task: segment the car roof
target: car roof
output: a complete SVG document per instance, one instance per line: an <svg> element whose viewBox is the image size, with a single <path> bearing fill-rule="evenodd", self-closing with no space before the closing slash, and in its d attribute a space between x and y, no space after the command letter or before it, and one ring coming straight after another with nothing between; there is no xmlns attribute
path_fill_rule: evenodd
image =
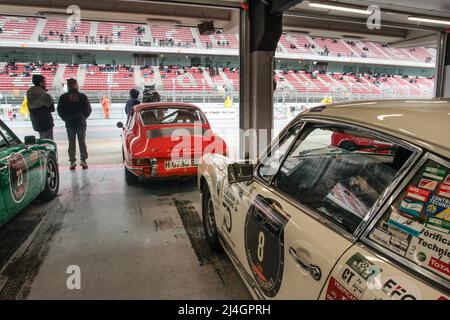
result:
<svg viewBox="0 0 450 320"><path fill-rule="evenodd" d="M134 106L135 111L141 111L146 109L161 108L172 108L170 107L180 108L193 109L201 111L198 107L192 104L183 103L165 102L158 102L156 103L142 103L138 105Z"/></svg>
<svg viewBox="0 0 450 320"><path fill-rule="evenodd" d="M450 99L435 99L425 100L403 99L393 99L391 100L375 100L353 101L333 104L315 107L301 114L300 117L316 117L326 119L334 119L359 125L378 131L387 133L446 157L450 159Z"/></svg>

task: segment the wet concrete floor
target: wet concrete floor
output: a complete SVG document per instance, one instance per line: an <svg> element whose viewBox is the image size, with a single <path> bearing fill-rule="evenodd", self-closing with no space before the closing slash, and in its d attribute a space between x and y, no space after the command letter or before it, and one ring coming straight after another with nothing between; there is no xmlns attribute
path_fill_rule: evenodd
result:
<svg viewBox="0 0 450 320"><path fill-rule="evenodd" d="M36 201L7 224L0 228L0 299L249 299L250 295L226 255L212 253L205 243L201 220L200 195L196 189L194 180L185 181L149 182L135 186L126 186L124 179L124 171L121 164L94 165L87 170L71 172L62 167L60 193L56 199L49 203ZM72 276L79 271L81 289L68 289L75 283Z"/></svg>

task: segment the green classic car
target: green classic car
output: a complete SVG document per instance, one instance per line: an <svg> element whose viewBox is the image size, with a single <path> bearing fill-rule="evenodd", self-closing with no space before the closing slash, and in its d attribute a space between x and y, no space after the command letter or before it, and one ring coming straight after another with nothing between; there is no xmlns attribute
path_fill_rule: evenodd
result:
<svg viewBox="0 0 450 320"><path fill-rule="evenodd" d="M33 136L26 136L23 143L0 119L0 184L1 188L0 205L0 226L6 222L37 198L46 201L50 201L56 197L59 189L59 174L57 158L57 146L52 140L38 140Z"/></svg>

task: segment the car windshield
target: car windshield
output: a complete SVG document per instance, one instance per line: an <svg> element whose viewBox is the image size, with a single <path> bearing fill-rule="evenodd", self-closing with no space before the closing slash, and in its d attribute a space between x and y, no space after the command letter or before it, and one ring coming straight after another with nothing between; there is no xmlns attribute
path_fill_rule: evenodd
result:
<svg viewBox="0 0 450 320"><path fill-rule="evenodd" d="M183 123L187 124L200 123L205 123L205 120L202 114L199 110L187 108L182 108L170 107L168 108L160 108L143 110L141 113L141 117L143 125L172 124L176 124Z"/></svg>

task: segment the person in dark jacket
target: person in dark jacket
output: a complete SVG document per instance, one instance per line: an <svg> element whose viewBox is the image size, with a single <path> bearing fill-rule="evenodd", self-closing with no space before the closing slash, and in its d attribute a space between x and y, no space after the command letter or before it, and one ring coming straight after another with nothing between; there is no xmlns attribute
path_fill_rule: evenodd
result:
<svg viewBox="0 0 450 320"><path fill-rule="evenodd" d="M126 102L125 111L125 112L127 116L127 121L130 116L132 109L134 106L140 104L140 102L138 99L140 93L139 92L137 89L131 89L130 92L130 99Z"/></svg>
<svg viewBox="0 0 450 320"><path fill-rule="evenodd" d="M54 122L52 114L55 110L54 101L52 97L47 92L45 76L40 75L33 75L32 80L33 85L27 92L28 107L30 112L30 117L32 124L34 130L39 133L40 139L53 139L53 132Z"/></svg>
<svg viewBox="0 0 450 320"><path fill-rule="evenodd" d="M74 79L68 79L67 84L68 92L62 95L59 99L57 110L60 117L65 122L69 145L68 151L70 164L70 169L73 170L76 168L76 139L78 139L81 160L80 164L83 169L87 169L88 167L86 161L88 157L86 142L85 140L87 124L86 119L90 116L92 109L88 97L84 94L79 92L78 82Z"/></svg>

